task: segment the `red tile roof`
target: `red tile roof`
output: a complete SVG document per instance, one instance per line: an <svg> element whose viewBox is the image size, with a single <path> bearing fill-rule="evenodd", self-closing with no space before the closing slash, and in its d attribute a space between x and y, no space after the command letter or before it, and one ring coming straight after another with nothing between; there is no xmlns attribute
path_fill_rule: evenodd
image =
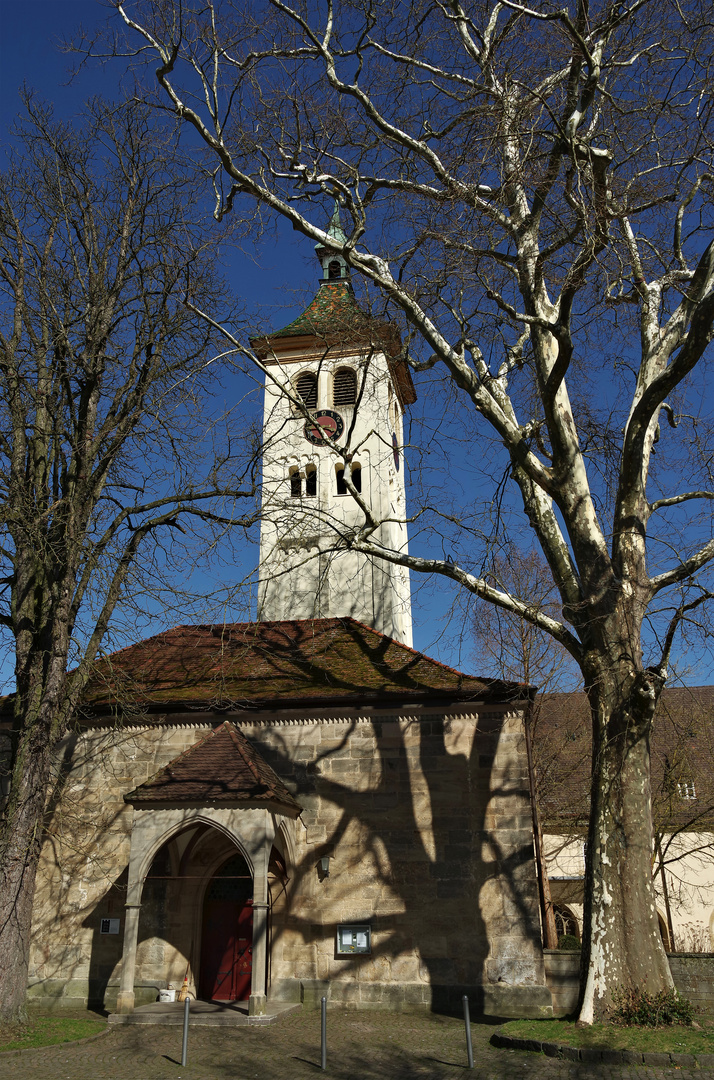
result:
<svg viewBox="0 0 714 1080"><path fill-rule="evenodd" d="M664 689L653 723L651 742L651 765L653 816L656 826L667 832L670 827L714 828L714 687L674 687ZM538 802L543 824L552 830L577 823L584 825L588 817L591 750L591 732L588 702L584 693L544 694L537 699L532 741L537 775ZM680 784L693 780L696 798L682 798Z"/></svg>
<svg viewBox="0 0 714 1080"><path fill-rule="evenodd" d="M175 710L218 707L259 708L331 704L344 705L389 701L429 703L446 699L503 702L528 699L529 689L519 684L479 678L461 673L385 636L352 618L324 619L177 627L117 652L99 662L84 696L84 705L95 712L129 705Z"/></svg>
<svg viewBox="0 0 714 1080"><path fill-rule="evenodd" d="M298 814L301 808L279 777L240 731L230 722L226 721L172 761L146 782L125 796L125 801L135 804L162 802L240 803L277 803L283 808Z"/></svg>

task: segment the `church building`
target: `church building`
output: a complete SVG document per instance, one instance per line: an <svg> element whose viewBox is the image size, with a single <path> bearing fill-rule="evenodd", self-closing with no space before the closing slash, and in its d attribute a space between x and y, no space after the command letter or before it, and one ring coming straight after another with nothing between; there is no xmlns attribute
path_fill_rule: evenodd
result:
<svg viewBox="0 0 714 1080"><path fill-rule="evenodd" d="M38 873L28 999L73 1008L89 1002L127 1015L187 979L191 995L212 1002L246 1002L251 1018L261 1018L274 1002L330 1002L358 1008L453 1008L467 992L474 1010L497 1016L550 1015L551 997L545 981L524 719L533 699L528 687L466 675L413 650L408 570L351 552L348 538L370 512L378 523L372 538L390 551L407 552L403 417L416 395L395 328L360 311L344 261L326 247L317 247L323 274L313 303L287 327L252 342L265 370L263 506L257 622L177 627L130 646L99 662L74 729L62 745L53 810ZM328 234L343 239L337 209Z"/></svg>

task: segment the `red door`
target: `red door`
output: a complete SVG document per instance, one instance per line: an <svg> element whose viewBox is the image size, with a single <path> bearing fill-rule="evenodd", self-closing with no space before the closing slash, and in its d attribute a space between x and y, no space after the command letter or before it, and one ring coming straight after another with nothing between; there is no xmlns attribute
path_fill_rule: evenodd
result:
<svg viewBox="0 0 714 1080"><path fill-rule="evenodd" d="M239 1001L247 1000L250 994L252 966L252 880L247 872L248 868L241 856L236 856L224 865L209 885L204 903L201 960L200 995L204 1000Z"/></svg>

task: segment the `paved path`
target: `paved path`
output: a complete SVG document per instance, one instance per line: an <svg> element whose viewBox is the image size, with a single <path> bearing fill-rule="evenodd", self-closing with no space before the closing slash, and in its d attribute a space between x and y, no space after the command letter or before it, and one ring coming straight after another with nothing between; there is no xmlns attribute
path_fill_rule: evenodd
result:
<svg viewBox="0 0 714 1080"><path fill-rule="evenodd" d="M192 1028L189 1037L188 1067L180 1067L181 1030L173 1027L119 1026L96 1041L0 1056L0 1078L10 1080L173 1080L317 1080L321 1076L338 1080L491 1080L679 1080L714 1080L709 1070L575 1064L525 1052L498 1050L488 1044L494 1029L486 1025L473 1024L475 1071L468 1072L462 1023L456 1019L431 1015L418 1016L387 1013L328 1011L328 1067L325 1074L319 1070L320 1011L297 1011L264 1028Z"/></svg>

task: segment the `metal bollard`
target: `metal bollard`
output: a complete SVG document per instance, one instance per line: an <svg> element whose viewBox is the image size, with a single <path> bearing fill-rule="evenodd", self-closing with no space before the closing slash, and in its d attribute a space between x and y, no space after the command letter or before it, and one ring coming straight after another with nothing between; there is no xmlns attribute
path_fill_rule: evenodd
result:
<svg viewBox="0 0 714 1080"><path fill-rule="evenodd" d="M326 998L324 995L321 999L321 1069L326 1070L327 1049L326 1040Z"/></svg>
<svg viewBox="0 0 714 1080"><path fill-rule="evenodd" d="M187 1052L188 1036L189 1018L190 1000L187 994L184 1003L183 1036L182 1042L181 1063L182 1067L185 1067L187 1063Z"/></svg>
<svg viewBox="0 0 714 1080"><path fill-rule="evenodd" d="M463 1003L464 1020L465 1026L468 1063L468 1069L474 1069L474 1063L471 1032L470 1025L470 1017L469 1004L467 995L463 995L462 999Z"/></svg>

